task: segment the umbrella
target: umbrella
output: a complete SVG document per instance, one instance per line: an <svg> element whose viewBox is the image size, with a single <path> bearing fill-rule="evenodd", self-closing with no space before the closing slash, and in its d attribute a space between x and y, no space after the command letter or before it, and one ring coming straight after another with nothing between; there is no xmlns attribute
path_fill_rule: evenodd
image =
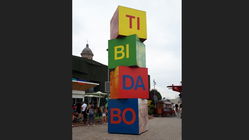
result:
<svg viewBox="0 0 249 140"><path fill-rule="evenodd" d="M98 108L100 105L100 98L102 98L106 95L108 94L106 93L104 93L100 91L92 93L86 93L86 97L94 97L98 98Z"/></svg>

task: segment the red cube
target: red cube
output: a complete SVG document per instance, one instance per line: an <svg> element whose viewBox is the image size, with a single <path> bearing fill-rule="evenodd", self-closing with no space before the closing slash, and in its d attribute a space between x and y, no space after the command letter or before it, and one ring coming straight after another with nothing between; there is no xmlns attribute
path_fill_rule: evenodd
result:
<svg viewBox="0 0 249 140"><path fill-rule="evenodd" d="M137 98L148 99L149 98L148 75L148 69L146 68L129 67L125 66L117 66L110 74L110 93L111 99L118 99L133 98Z"/></svg>

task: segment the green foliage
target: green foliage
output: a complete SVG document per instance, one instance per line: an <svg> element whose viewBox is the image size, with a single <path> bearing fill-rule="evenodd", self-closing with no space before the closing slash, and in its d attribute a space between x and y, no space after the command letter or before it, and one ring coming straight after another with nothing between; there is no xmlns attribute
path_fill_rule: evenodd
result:
<svg viewBox="0 0 249 140"><path fill-rule="evenodd" d="M154 114L155 106L156 105L150 104L148 107L148 114L150 115Z"/></svg>
<svg viewBox="0 0 249 140"><path fill-rule="evenodd" d="M155 89L152 89L149 93L149 100L153 100L152 101L154 105L154 97L153 99L154 93L157 97L158 101L160 101L162 98L161 94L160 93L160 92Z"/></svg>

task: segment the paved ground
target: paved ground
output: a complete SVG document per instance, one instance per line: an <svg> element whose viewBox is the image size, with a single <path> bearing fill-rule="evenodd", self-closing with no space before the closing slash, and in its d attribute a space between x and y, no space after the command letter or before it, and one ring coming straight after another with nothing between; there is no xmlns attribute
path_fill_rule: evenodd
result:
<svg viewBox="0 0 249 140"><path fill-rule="evenodd" d="M73 140L181 140L181 119L174 117L175 118L163 117L155 117L157 118L150 119L149 122L149 130L145 132L140 135L117 134L109 134L107 131L107 125L84 126L74 127L72 128Z"/></svg>

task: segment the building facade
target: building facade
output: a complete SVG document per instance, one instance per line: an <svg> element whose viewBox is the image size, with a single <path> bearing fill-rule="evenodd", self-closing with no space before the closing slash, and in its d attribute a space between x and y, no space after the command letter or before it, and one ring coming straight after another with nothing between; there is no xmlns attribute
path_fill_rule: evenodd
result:
<svg viewBox="0 0 249 140"><path fill-rule="evenodd" d="M108 80L108 67L105 65L94 60L93 61L93 56L94 56L90 48L89 49L89 44L86 44L86 46L83 50L81 54L81 57L72 55L72 78L76 80L83 81L83 82L96 83L96 86L89 88L84 91L80 91L76 92L73 88L73 95L80 92L83 94L89 93L100 92L104 93L106 92L105 88L105 84ZM73 103L82 101L82 99L74 99L73 97Z"/></svg>

